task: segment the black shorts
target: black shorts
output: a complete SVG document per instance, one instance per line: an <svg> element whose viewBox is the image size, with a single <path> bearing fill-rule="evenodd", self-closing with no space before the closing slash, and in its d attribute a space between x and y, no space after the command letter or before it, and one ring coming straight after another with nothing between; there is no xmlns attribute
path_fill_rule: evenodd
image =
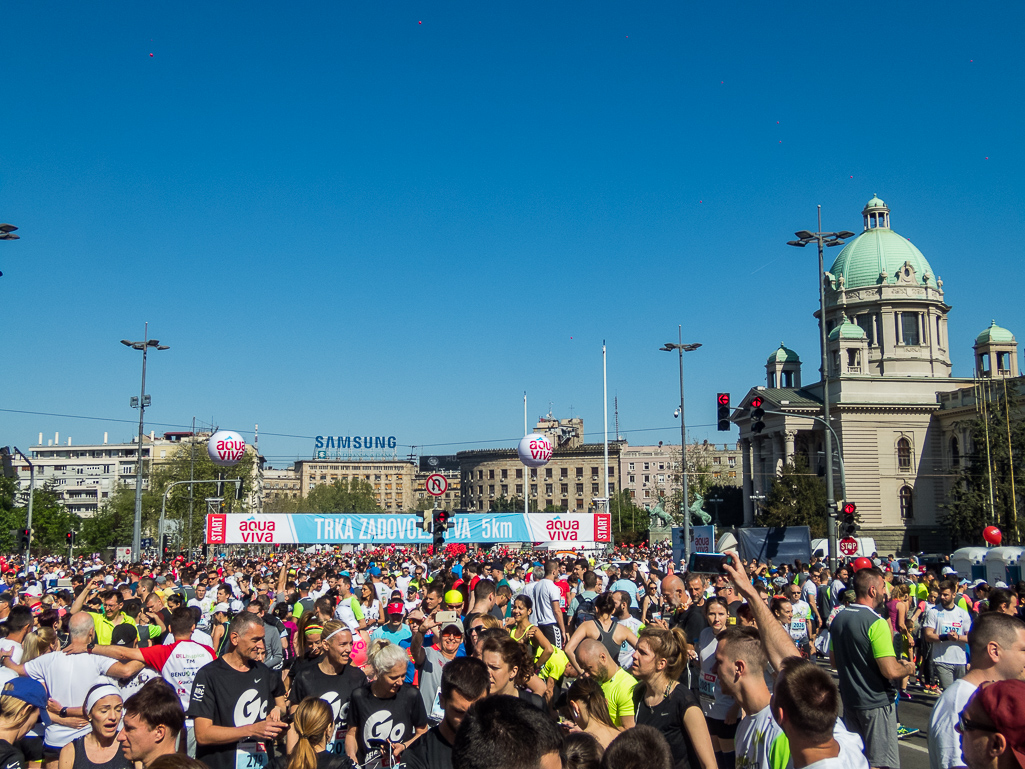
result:
<svg viewBox="0 0 1025 769"><path fill-rule="evenodd" d="M715 719L706 716L706 722L711 735L721 739L734 739L739 724L739 720L732 724L726 724L725 720Z"/></svg>
<svg viewBox="0 0 1025 769"><path fill-rule="evenodd" d="M557 624L546 624L538 626L540 630L554 648L563 649L563 640L561 632Z"/></svg>
<svg viewBox="0 0 1025 769"><path fill-rule="evenodd" d="M17 747L21 750L27 762L42 762L44 757L43 739L36 736L26 736L16 743Z"/></svg>

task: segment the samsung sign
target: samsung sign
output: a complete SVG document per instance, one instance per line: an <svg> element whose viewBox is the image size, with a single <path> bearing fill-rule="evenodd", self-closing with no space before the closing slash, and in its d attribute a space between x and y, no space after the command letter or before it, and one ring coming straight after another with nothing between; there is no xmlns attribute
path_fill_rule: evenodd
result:
<svg viewBox="0 0 1025 769"><path fill-rule="evenodd" d="M394 449L398 446L396 436L315 436L315 449L319 450L332 449L363 449L367 450L380 449Z"/></svg>

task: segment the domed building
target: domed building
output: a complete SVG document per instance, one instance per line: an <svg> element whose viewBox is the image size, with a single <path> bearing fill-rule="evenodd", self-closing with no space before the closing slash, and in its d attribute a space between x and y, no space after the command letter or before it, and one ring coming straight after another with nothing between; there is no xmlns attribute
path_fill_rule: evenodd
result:
<svg viewBox="0 0 1025 769"><path fill-rule="evenodd" d="M835 497L856 503L860 520L858 536L874 537L879 553L928 550L949 551L949 540L940 525L952 469L950 438L964 447L968 436L955 436L958 412L975 407L964 398L975 380L952 377L947 330L949 307L944 300L943 284L921 251L910 240L891 229L891 210L876 195L863 207L863 231L846 243L822 278L824 287L828 392L832 425L845 471L836 460L833 464ZM823 381L801 387L799 355L783 346L768 358L765 386L751 389L732 418L740 426L746 525L754 525L756 499L767 493L775 476L798 455L823 477L826 471L822 421ZM1012 333L994 324L975 340L976 377L1017 376L1016 342ZM762 431L754 434L746 406L756 394L764 399L767 413Z"/></svg>

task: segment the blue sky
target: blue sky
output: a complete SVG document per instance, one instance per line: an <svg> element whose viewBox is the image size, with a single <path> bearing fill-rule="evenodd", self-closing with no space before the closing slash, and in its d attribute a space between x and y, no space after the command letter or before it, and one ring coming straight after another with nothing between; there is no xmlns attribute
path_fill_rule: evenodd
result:
<svg viewBox="0 0 1025 769"><path fill-rule="evenodd" d="M530 415L583 416L589 439L601 439L601 340L607 340L609 394L618 395L621 430L633 444L679 440L677 361L657 348L678 335L705 346L687 356L687 417L691 438L725 439L714 430L714 394L764 383L764 359L782 341L802 354L807 381L817 368L815 253L784 246L795 230L814 227L816 204L823 204L825 228L861 230L860 208L875 192L891 206L893 228L916 243L945 284L956 375L971 375L971 341L993 319L1023 336L1023 200L1021 3L645 3L57 3L7 2L0 56L0 220L20 226L21 241L0 242L4 359L0 443L25 447L57 431L79 443L130 438L141 361L117 340L141 338L144 322L171 349L150 359L148 420L157 431L196 420L251 434L259 422L262 452L276 465L311 453L315 434L386 434L431 453L513 444L522 431L522 393L527 390ZM93 421L19 412L90 416Z"/></svg>

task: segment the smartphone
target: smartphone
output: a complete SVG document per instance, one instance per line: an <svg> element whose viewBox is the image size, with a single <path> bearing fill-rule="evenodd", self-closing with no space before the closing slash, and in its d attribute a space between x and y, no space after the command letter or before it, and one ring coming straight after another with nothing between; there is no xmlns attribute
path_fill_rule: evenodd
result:
<svg viewBox="0 0 1025 769"><path fill-rule="evenodd" d="M725 554L711 553L698 553L696 552L691 554L688 566L688 572L702 574L726 574L725 570L723 566L728 560L731 557Z"/></svg>
<svg viewBox="0 0 1025 769"><path fill-rule="evenodd" d="M459 620L458 614L456 612L448 611L442 611L437 613L436 620L439 625L443 625L446 623L454 622Z"/></svg>

